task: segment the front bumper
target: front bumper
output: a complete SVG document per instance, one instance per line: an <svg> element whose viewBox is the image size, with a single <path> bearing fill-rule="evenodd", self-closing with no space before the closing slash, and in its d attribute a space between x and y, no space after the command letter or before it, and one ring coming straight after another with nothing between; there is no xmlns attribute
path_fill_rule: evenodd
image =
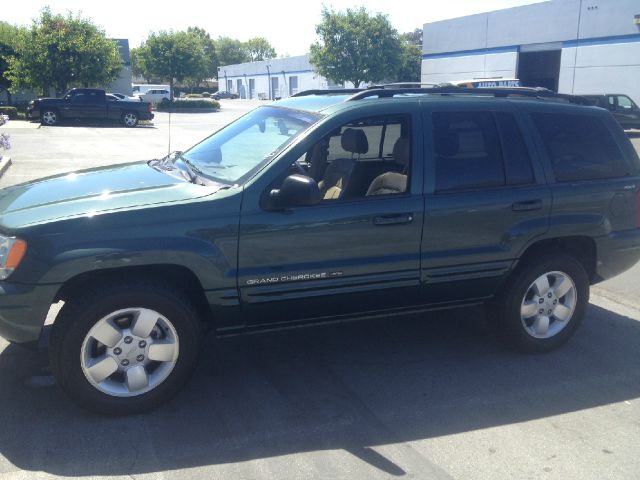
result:
<svg viewBox="0 0 640 480"><path fill-rule="evenodd" d="M14 343L29 343L37 341L40 336L48 311L61 285L32 285L14 284L6 282L0 282L0 336Z"/></svg>
<svg viewBox="0 0 640 480"><path fill-rule="evenodd" d="M38 109L34 108L28 107L26 113L27 118L30 119L39 119L40 117L40 112Z"/></svg>
<svg viewBox="0 0 640 480"><path fill-rule="evenodd" d="M597 277L596 281L606 280L622 273L636 264L640 259L640 229L627 230L615 232L603 237L596 238L597 257L596 270Z"/></svg>

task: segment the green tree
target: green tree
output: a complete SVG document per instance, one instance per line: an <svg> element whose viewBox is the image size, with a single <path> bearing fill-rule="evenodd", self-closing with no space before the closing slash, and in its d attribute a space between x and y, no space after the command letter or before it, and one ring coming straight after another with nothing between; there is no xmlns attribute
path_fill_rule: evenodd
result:
<svg viewBox="0 0 640 480"><path fill-rule="evenodd" d="M206 61L203 43L197 35L183 31L176 32L170 31L161 31L156 33L152 33L141 48L140 52L145 69L151 75L167 80L171 88L171 95L173 99L173 86L176 81L182 82L187 78L201 78L206 68Z"/></svg>
<svg viewBox="0 0 640 480"><path fill-rule="evenodd" d="M408 42L403 42L402 47L402 52L400 65L396 77L399 82L419 82L421 78L422 49L416 45Z"/></svg>
<svg viewBox="0 0 640 480"><path fill-rule="evenodd" d="M211 38L210 34L200 27L188 27L187 32L198 37L202 42L205 59L205 63L202 78L198 80L208 79L217 77L217 68L219 64L214 40Z"/></svg>
<svg viewBox="0 0 640 480"><path fill-rule="evenodd" d="M89 20L69 13L65 15L58 14L54 15L48 8L43 8L39 18L33 21L31 26L20 34L17 42L16 56L9 58L9 67L6 75L11 82L12 91L24 88L40 89L46 95L51 85L59 92L65 91L69 87L96 84L107 84L116 79L122 67L122 62L116 42L106 38L105 33Z"/></svg>
<svg viewBox="0 0 640 480"><path fill-rule="evenodd" d="M218 61L220 66L242 63L250 61L250 57L245 46L241 41L227 37L220 37L215 41L215 45Z"/></svg>
<svg viewBox="0 0 640 480"><path fill-rule="evenodd" d="M363 7L356 9L347 9L344 13L324 8L322 12L322 22L315 27L319 40L310 46L310 60L319 74L337 82L351 81L357 89L364 82L376 82L395 77L400 66L402 55L402 45L397 31L390 23L387 17L381 14L372 15Z"/></svg>
<svg viewBox="0 0 640 480"><path fill-rule="evenodd" d="M405 33L402 34L403 39L410 44L418 46L422 50L423 40L423 30L417 27L414 31Z"/></svg>
<svg viewBox="0 0 640 480"><path fill-rule="evenodd" d="M262 37L256 37L245 42L245 48L249 57L250 61L259 61L274 58L276 57L276 52L272 45L268 41L268 40Z"/></svg>
<svg viewBox="0 0 640 480"><path fill-rule="evenodd" d="M151 83L151 76L148 71L146 67L145 60L145 53L143 45L142 47L132 48L130 51L131 66L132 74L135 76L140 76L144 78L148 83Z"/></svg>
<svg viewBox="0 0 640 480"><path fill-rule="evenodd" d="M11 94L10 89L12 82L5 74L8 74L9 62L9 58L15 57L17 55L16 50L18 39L20 35L20 29L17 27L4 22L0 21L0 93L6 90L9 104L11 104Z"/></svg>

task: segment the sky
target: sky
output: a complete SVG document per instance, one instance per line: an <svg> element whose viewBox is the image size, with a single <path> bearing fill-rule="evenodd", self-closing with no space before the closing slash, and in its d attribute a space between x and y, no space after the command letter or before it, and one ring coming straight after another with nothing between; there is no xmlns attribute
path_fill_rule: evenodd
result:
<svg viewBox="0 0 640 480"><path fill-rule="evenodd" d="M401 32L412 31L425 23L494 10L535 3L541 0L386 0L364 0L357 2L346 0L277 0L273 1L257 0L205 2L193 0L182 0L175 2L136 0L124 1L120 0L102 1L70 0L45 2L30 0L3 0L2 20L14 24L27 25L47 3L54 13L75 12L89 18L103 29L110 38L129 38L130 47L135 47L145 40L151 31L166 30L183 30L190 26L199 26L208 31L212 37L227 36L244 40L259 36L267 38L280 56L305 54L316 37L315 25L320 22L322 6L341 10L365 5L370 12L386 14L396 29Z"/></svg>

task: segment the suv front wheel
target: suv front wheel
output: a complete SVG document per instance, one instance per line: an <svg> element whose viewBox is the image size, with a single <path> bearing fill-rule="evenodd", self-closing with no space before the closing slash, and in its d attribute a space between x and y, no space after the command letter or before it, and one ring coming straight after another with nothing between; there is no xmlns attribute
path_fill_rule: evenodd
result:
<svg viewBox="0 0 640 480"><path fill-rule="evenodd" d="M193 307L185 297L165 286L142 282L128 285L112 285L90 291L65 303L53 327L50 347L51 367L60 387L79 405L99 413L114 414L128 414L145 412L164 402L178 391L188 379L195 366L200 339L200 321Z"/></svg>
<svg viewBox="0 0 640 480"><path fill-rule="evenodd" d="M534 353L549 351L559 346L568 340L578 327L582 320L589 300L589 283L588 276L582 264L572 257L564 254L554 254L541 259L537 262L531 258L519 268L510 280L503 293L489 310L496 311L499 317L495 319L499 335L511 346L519 350Z"/></svg>

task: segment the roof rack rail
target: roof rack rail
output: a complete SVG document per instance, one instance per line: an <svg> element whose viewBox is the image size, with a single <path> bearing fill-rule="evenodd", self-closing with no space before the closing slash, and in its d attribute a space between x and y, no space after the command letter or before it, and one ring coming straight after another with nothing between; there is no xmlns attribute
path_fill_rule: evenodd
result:
<svg viewBox="0 0 640 480"><path fill-rule="evenodd" d="M405 87L397 88L389 87L384 85L372 87L354 94L347 100L352 101L375 97L383 98L392 97L396 95L416 94L443 95L458 95L491 96L499 98L514 97L524 97L541 99L562 100L572 103L583 105L590 105L589 101L582 97L573 95L561 94L542 88L520 87L471 88L448 85L444 85L427 88L410 88Z"/></svg>
<svg viewBox="0 0 640 480"><path fill-rule="evenodd" d="M290 97L299 97L315 95L320 95L343 94L353 94L365 91L362 89L347 89L341 88L343 89L321 89L307 90L295 93Z"/></svg>
<svg viewBox="0 0 640 480"><path fill-rule="evenodd" d="M436 87L442 85L440 84L424 82L396 82L394 83L380 84L376 84L368 86L367 89L373 89L393 87L398 88L409 88L412 86L416 88L420 88L423 86Z"/></svg>

